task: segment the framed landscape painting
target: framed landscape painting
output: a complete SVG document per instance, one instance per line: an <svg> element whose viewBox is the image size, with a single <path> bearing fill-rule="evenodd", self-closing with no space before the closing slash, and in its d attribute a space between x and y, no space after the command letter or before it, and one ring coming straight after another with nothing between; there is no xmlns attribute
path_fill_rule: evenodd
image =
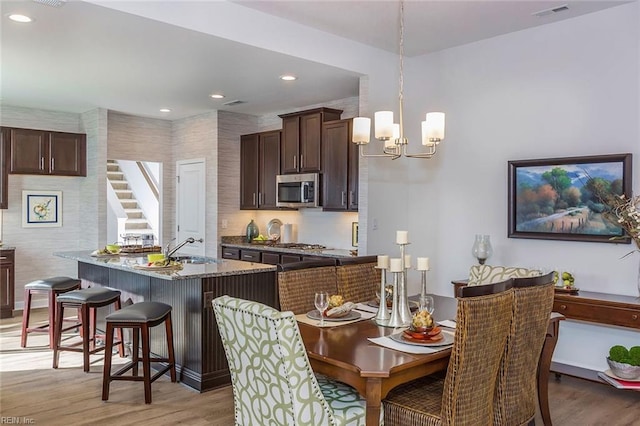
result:
<svg viewBox="0 0 640 426"><path fill-rule="evenodd" d="M607 207L602 198L603 194L622 195L631 196L632 154L623 154L514 161L508 161L509 188L508 205L508 237L513 238L524 238L623 243L631 243L622 229L604 218Z"/></svg>

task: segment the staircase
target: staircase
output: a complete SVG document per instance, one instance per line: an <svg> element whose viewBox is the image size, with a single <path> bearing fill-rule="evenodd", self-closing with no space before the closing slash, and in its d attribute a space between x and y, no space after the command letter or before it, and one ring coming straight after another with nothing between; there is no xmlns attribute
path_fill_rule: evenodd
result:
<svg viewBox="0 0 640 426"><path fill-rule="evenodd" d="M107 160L107 177L119 200L127 216L125 223L125 234L132 235L154 234L151 227L139 205L124 175L116 161Z"/></svg>

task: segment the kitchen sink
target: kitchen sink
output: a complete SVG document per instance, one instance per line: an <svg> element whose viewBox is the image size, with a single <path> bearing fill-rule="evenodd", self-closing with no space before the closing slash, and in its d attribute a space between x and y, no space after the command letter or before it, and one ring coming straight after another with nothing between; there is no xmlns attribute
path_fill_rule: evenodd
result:
<svg viewBox="0 0 640 426"><path fill-rule="evenodd" d="M200 256L184 255L180 255L178 256L172 256L171 259L172 260L183 263L198 264L212 264L221 262L218 259Z"/></svg>

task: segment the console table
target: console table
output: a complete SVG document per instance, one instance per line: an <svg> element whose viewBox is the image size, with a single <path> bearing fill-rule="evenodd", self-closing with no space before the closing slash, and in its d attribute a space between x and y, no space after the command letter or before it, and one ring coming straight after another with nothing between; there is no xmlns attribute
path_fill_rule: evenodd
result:
<svg viewBox="0 0 640 426"><path fill-rule="evenodd" d="M579 291L578 294L555 293L554 300L553 310L563 314L566 318L607 325L611 325L631 328L640 330L640 297L626 296L584 291Z"/></svg>

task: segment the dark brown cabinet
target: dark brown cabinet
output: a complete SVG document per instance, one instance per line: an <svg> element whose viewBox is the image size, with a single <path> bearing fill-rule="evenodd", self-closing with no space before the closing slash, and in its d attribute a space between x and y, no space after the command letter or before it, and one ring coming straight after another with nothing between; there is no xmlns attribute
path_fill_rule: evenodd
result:
<svg viewBox="0 0 640 426"><path fill-rule="evenodd" d="M261 259L262 263L275 265L281 263L280 260L280 254L271 252L262 252Z"/></svg>
<svg viewBox="0 0 640 426"><path fill-rule="evenodd" d="M240 253L240 260L250 262L254 262L261 263L261 253L260 251L252 250L241 250Z"/></svg>
<svg viewBox="0 0 640 426"><path fill-rule="evenodd" d="M351 143L352 120L339 120L323 123L323 210L341 210L358 211L358 186L359 168L358 145Z"/></svg>
<svg viewBox="0 0 640 426"><path fill-rule="evenodd" d="M8 209L8 172L9 152L8 133L8 129L0 128L0 209Z"/></svg>
<svg viewBox="0 0 640 426"><path fill-rule="evenodd" d="M70 176L86 176L86 135L82 134L44 131L40 130L21 129L9 128L8 133L10 148L10 159L9 174L36 174Z"/></svg>
<svg viewBox="0 0 640 426"><path fill-rule="evenodd" d="M11 318L13 314L15 295L14 297L15 277L15 267L14 250L0 250L0 318Z"/></svg>
<svg viewBox="0 0 640 426"><path fill-rule="evenodd" d="M241 136L241 154L240 209L276 209L276 177L280 172L280 146L281 132L279 130Z"/></svg>
<svg viewBox="0 0 640 426"><path fill-rule="evenodd" d="M339 120L343 111L327 108L316 109L280 115L283 121L281 152L281 174L296 173L313 173L322 171L322 123L326 121Z"/></svg>
<svg viewBox="0 0 640 426"><path fill-rule="evenodd" d="M240 250L236 248L231 248L222 246L222 258L227 259L240 260Z"/></svg>

